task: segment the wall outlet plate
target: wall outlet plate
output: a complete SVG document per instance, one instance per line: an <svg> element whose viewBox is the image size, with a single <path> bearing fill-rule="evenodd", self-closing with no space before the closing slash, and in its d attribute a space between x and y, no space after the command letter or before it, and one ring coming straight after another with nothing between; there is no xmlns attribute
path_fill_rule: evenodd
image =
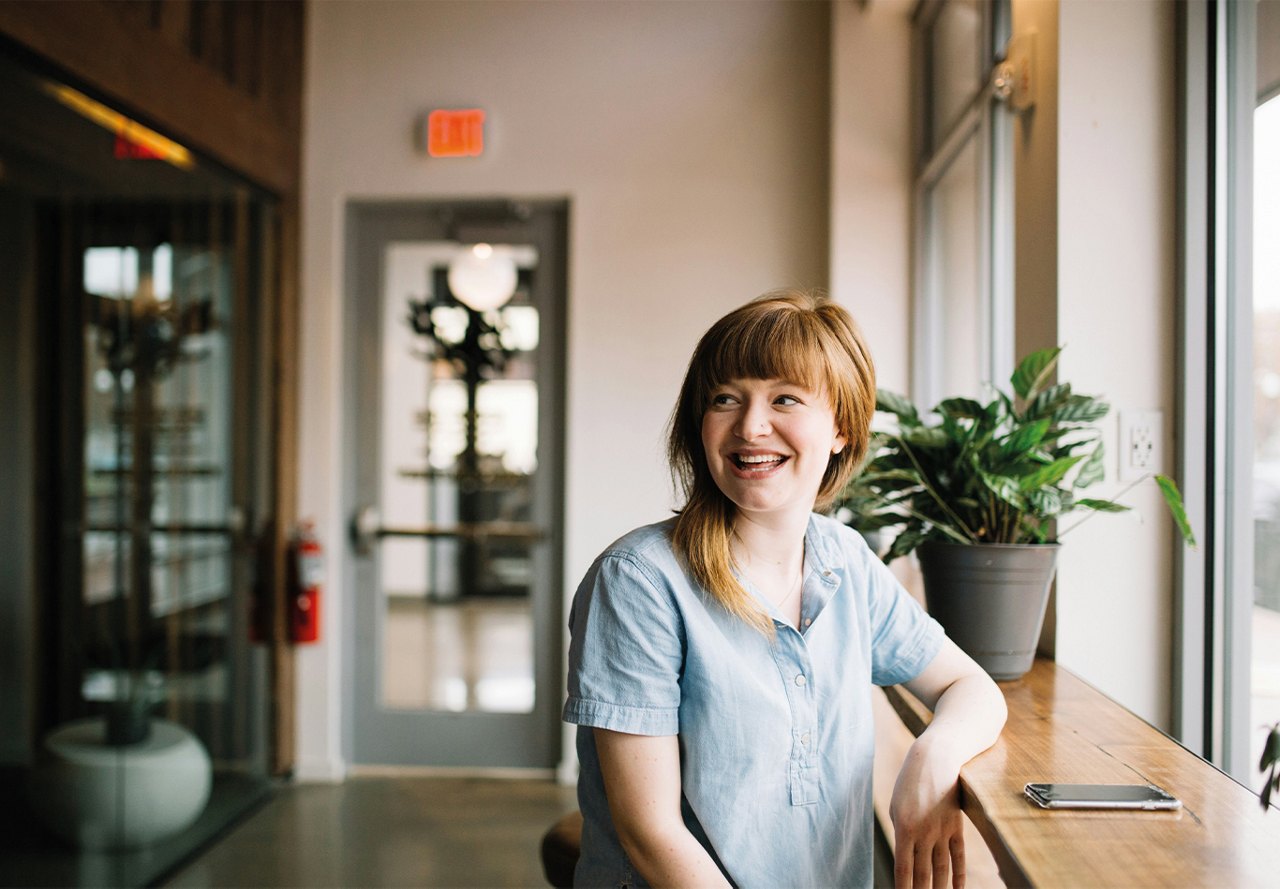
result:
<svg viewBox="0 0 1280 889"><path fill-rule="evenodd" d="M1156 410L1132 410L1119 412L1118 461L1118 481L1123 482L1136 482L1147 476L1163 472L1163 412Z"/></svg>

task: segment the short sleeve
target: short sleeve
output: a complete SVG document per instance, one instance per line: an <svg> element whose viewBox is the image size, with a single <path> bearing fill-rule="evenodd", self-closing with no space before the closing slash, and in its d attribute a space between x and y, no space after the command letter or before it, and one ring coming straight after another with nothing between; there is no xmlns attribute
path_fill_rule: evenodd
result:
<svg viewBox="0 0 1280 889"><path fill-rule="evenodd" d="M876 685L885 686L902 683L914 678L925 669L941 649L945 634L942 628L901 585L881 560L871 555L867 562L872 660L872 680Z"/></svg>
<svg viewBox="0 0 1280 889"><path fill-rule="evenodd" d="M570 618L571 641L569 654L568 697L562 716L566 722L640 735L677 735L679 728L680 680L685 641L679 613L667 586L652 567L627 554L607 553L594 564L577 589Z"/></svg>

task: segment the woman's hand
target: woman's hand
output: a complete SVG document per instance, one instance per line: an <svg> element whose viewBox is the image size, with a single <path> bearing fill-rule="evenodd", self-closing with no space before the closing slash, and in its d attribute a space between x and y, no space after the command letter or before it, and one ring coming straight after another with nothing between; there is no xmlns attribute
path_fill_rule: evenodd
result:
<svg viewBox="0 0 1280 889"><path fill-rule="evenodd" d="M910 749L894 788L890 809L895 835L895 886L899 889L945 889L949 879L954 889L963 889L965 881L965 859L962 815L959 807L957 783L958 768L930 750L929 740L922 736Z"/></svg>

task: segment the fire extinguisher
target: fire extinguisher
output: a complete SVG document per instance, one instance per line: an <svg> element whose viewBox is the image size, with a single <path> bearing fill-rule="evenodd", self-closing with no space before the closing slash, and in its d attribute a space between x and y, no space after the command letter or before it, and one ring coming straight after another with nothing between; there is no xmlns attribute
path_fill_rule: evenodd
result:
<svg viewBox="0 0 1280 889"><path fill-rule="evenodd" d="M293 549L295 581L291 590L289 606L289 626L290 640L294 643L313 643L319 641L321 590L324 577L324 562L323 549L315 533L312 523L306 520L299 525L294 541Z"/></svg>

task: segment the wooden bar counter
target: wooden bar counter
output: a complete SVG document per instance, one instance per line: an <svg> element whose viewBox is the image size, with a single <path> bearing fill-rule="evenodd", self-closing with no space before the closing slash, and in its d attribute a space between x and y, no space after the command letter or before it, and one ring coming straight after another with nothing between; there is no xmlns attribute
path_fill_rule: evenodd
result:
<svg viewBox="0 0 1280 889"><path fill-rule="evenodd" d="M1071 887L1280 887L1280 811L1262 812L1257 795L1184 748L1065 669L1038 659L1030 673L1019 680L1000 684L1008 702L1009 719L998 744L970 762L961 773L962 807L987 843L1007 886ZM1182 800L1181 811L1042 810L1025 799L1022 789L1027 782L1096 783L1153 783ZM885 689L886 696L907 728L917 735L929 724L930 712L901 686Z"/></svg>

